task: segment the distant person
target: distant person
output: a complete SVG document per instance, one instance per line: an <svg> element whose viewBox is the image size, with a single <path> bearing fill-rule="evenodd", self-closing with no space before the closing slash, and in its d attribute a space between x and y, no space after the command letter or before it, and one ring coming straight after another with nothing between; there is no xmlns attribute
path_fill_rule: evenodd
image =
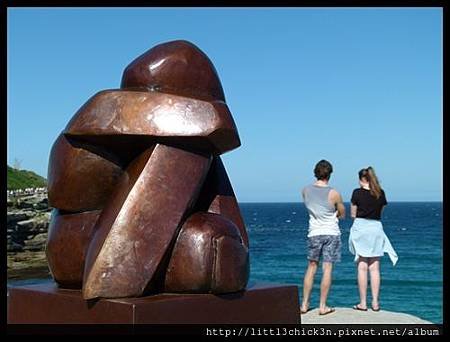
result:
<svg viewBox="0 0 450 342"><path fill-rule="evenodd" d="M350 231L349 242L349 249L351 253L355 255L355 262L357 262L359 295L360 295L360 302L352 308L358 310L367 311L367 305L366 298L367 294L368 270L370 274L370 278L372 297L372 311L380 311L379 297L380 283L380 257L387 252L394 266L399 259L383 229L381 221L381 217L383 209L387 202L385 194L380 185L374 170L371 166L359 171L359 180L360 188L354 190L351 199L351 216L354 220Z"/></svg>
<svg viewBox="0 0 450 342"><path fill-rule="evenodd" d="M337 219L345 217L345 208L340 194L328 184L333 169L331 164L325 160L321 160L315 165L314 172L317 181L314 183L305 187L302 191L304 203L309 213L309 228L307 237L308 259L308 266L304 277L303 296L300 312L305 313L310 310L310 297L316 272L319 264L319 260L322 256L322 264L323 272L320 290L320 297L319 314L323 315L331 313L336 310L326 305L328 295L331 285L333 264L340 261L341 257L341 234Z"/></svg>

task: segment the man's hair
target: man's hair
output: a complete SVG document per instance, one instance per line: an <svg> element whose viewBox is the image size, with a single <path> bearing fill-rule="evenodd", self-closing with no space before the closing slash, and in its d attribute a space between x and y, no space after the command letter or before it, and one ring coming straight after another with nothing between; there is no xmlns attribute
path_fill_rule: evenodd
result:
<svg viewBox="0 0 450 342"><path fill-rule="evenodd" d="M333 171L333 167L332 167L331 163L326 160L320 160L316 165L314 169L314 173L315 177L319 180L329 180L330 176Z"/></svg>

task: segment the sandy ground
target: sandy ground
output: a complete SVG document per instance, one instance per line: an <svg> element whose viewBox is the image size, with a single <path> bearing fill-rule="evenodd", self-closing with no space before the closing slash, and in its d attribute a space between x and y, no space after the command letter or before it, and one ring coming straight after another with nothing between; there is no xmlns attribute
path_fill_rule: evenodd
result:
<svg viewBox="0 0 450 342"><path fill-rule="evenodd" d="M347 308L337 307L335 312L327 315L320 316L317 308L301 315L301 323L304 324L379 324L431 324L431 322L423 320L415 316L402 313L380 310L379 312L375 312L369 309L368 311L364 312L355 310L351 308Z"/></svg>

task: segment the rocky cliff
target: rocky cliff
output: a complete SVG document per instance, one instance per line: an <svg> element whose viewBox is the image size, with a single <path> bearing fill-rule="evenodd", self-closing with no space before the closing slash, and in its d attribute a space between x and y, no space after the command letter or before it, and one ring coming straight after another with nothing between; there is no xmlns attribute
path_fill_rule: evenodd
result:
<svg viewBox="0 0 450 342"><path fill-rule="evenodd" d="M48 269L45 254L45 247L50 218L51 210L48 206L47 193L44 191L28 191L25 195L12 195L8 192L7 205L7 230L8 278L24 278L28 276L35 276L40 277L48 275Z"/></svg>
<svg viewBox="0 0 450 342"><path fill-rule="evenodd" d="M8 198L7 207L7 252L38 251L44 251L50 218L50 213L51 209L48 206L47 193L39 193L18 197Z"/></svg>

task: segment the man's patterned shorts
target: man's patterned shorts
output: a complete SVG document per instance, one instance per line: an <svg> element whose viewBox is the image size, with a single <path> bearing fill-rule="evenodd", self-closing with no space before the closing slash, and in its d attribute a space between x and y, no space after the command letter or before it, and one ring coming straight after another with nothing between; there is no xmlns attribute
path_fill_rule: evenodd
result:
<svg viewBox="0 0 450 342"><path fill-rule="evenodd" d="M308 238L307 244L308 254L308 260L319 261L320 256L322 256L322 262L330 262L332 263L341 261L341 235L316 235Z"/></svg>

